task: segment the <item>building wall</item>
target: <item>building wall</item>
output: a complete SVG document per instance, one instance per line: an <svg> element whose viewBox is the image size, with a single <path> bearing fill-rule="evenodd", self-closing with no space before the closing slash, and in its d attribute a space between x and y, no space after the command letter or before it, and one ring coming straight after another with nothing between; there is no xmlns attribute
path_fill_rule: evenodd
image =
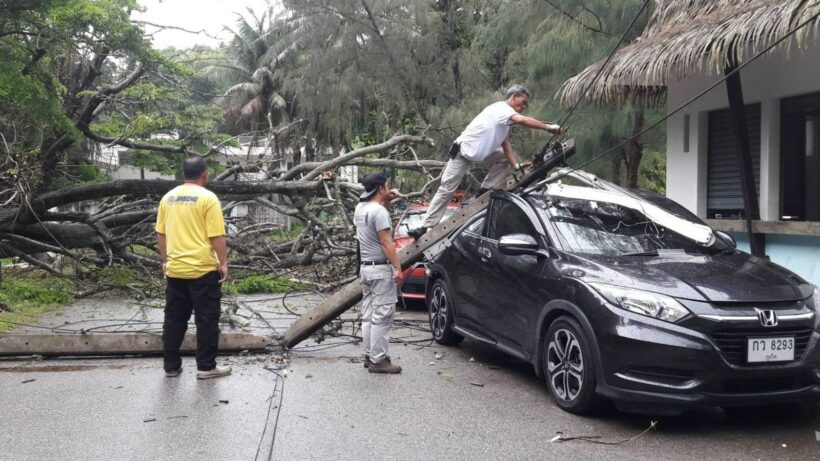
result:
<svg viewBox="0 0 820 461"><path fill-rule="evenodd" d="M780 219L780 102L782 98L820 91L820 46L814 45L802 51L793 46L788 51L779 49L740 70L745 104L761 103L761 158L760 211L762 220L776 221ZM709 111L729 108L726 85L722 83L667 121L667 195L701 217L706 217L707 186L707 124ZM767 235L767 253L773 261L790 269L816 284L820 285L820 271L814 262L820 255L820 237L775 235ZM673 110L721 78L722 75L699 75L671 81L668 86L667 110ZM684 120L688 114L690 122L689 139L689 151L684 153ZM745 237L735 234L736 238L745 242Z"/></svg>
<svg viewBox="0 0 820 461"><path fill-rule="evenodd" d="M820 286L820 236L804 236L768 234L766 238L766 252L772 261L794 272L815 285ZM746 252L750 251L747 234L743 233L732 233L738 244L738 249Z"/></svg>

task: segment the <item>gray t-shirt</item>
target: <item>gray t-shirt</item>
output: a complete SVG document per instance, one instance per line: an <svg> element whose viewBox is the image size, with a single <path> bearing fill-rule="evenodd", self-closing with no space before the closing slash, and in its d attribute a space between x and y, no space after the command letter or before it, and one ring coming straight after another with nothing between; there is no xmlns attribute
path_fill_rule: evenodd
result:
<svg viewBox="0 0 820 461"><path fill-rule="evenodd" d="M369 201L357 204L354 215L354 223L356 227L357 237L359 242L362 261L375 261L387 259L382 249L378 235L378 231L386 229L391 229L390 216L386 209L379 203Z"/></svg>

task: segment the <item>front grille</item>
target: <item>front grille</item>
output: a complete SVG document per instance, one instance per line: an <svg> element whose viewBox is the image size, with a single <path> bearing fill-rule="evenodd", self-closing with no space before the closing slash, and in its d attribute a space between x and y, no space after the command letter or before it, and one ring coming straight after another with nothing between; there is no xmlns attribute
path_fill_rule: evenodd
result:
<svg viewBox="0 0 820 461"><path fill-rule="evenodd" d="M767 365L767 363L761 363L747 364L747 356L748 338L763 337L793 336L795 340L795 360L800 360L805 352L811 337L813 329L804 327L776 327L774 328L758 328L730 329L714 331L711 335L724 358L729 362L736 365Z"/></svg>

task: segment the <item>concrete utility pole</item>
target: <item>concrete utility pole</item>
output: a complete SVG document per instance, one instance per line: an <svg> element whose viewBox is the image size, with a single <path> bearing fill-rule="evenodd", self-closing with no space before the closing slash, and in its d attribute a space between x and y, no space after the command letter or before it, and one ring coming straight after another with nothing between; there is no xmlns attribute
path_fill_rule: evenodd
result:
<svg viewBox="0 0 820 461"><path fill-rule="evenodd" d="M283 342L287 348L291 348L302 341L360 301L362 297L361 285L358 280L350 283L323 301L320 305L304 314L286 331ZM447 219L426 233L420 239L402 249L398 254L403 270L421 259L425 251L443 239L452 231L486 208L489 203L491 192L487 192L465 207L460 208ZM506 190L518 190L528 186L538 180L546 177L550 170L564 163L566 159L575 153L575 139L568 139L545 151L535 163L531 171L520 181L508 181Z"/></svg>

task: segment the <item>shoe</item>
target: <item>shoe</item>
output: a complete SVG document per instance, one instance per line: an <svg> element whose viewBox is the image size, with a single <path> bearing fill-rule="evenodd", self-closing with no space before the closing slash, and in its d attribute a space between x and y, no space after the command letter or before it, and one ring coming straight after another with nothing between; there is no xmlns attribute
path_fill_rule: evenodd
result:
<svg viewBox="0 0 820 461"><path fill-rule="evenodd" d="M168 377L178 377L182 372L182 367L180 366L177 370L169 371L165 371L165 376Z"/></svg>
<svg viewBox="0 0 820 461"><path fill-rule="evenodd" d="M369 368L373 363L370 358L369 356L365 355L364 358L364 362L363 364L364 368Z"/></svg>
<svg viewBox="0 0 820 461"><path fill-rule="evenodd" d="M418 228L414 229L408 231L407 234L412 237L416 240L420 239L427 231L428 229L423 226Z"/></svg>
<svg viewBox="0 0 820 461"><path fill-rule="evenodd" d="M372 363L368 368L369 373L393 374L397 374L401 373L402 369L400 366L394 365L391 362L389 358L387 358L381 361Z"/></svg>
<svg viewBox="0 0 820 461"><path fill-rule="evenodd" d="M223 377L231 374L232 369L229 367L216 366L214 369L205 371L201 370L197 370L197 379L203 380L208 379Z"/></svg>

